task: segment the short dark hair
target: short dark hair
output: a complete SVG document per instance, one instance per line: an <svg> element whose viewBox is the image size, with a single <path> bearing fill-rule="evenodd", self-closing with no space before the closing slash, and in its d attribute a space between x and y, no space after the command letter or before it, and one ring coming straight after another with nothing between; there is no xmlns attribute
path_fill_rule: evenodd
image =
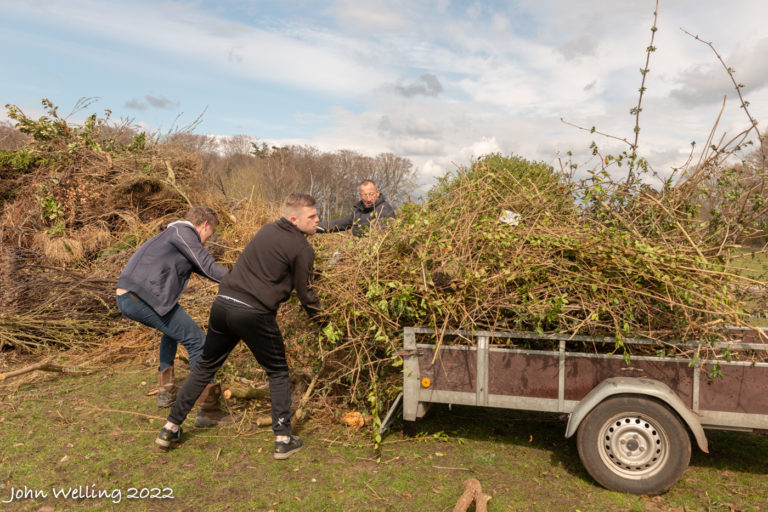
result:
<svg viewBox="0 0 768 512"><path fill-rule="evenodd" d="M311 207L316 205L316 201L314 197L310 195L301 193L292 193L285 198L283 205L283 215L287 217L298 208L305 207Z"/></svg>
<svg viewBox="0 0 768 512"><path fill-rule="evenodd" d="M207 221L211 226L215 228L219 222L217 214L213 208L206 206L199 206L194 206L186 213L185 219L197 227Z"/></svg>

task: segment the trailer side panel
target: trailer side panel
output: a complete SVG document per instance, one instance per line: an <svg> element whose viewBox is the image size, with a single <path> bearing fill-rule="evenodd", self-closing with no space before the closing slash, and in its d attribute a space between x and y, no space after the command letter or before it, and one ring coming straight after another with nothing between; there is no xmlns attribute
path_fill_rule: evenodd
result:
<svg viewBox="0 0 768 512"><path fill-rule="evenodd" d="M565 399L579 401L588 393L604 380L614 377L650 378L662 382L675 392L688 408L692 408L693 380L694 369L689 366L687 360L681 360L654 358L631 358L631 365L627 366L623 358L615 356L599 357L592 355L588 357L577 357L570 352L566 357L565 372Z"/></svg>
<svg viewBox="0 0 768 512"><path fill-rule="evenodd" d="M721 362L722 377L709 378L713 365L708 363L703 366L700 384L699 407L704 410L768 415L768 367L761 365L735 365Z"/></svg>

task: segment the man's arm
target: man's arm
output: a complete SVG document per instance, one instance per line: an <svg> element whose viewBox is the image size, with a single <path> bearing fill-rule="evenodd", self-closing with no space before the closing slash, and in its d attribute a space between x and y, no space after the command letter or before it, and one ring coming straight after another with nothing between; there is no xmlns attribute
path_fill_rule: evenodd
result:
<svg viewBox="0 0 768 512"><path fill-rule="evenodd" d="M326 233L342 231L347 230L351 228L353 224L353 213L347 216L340 219L329 221L321 221L318 225L317 233Z"/></svg>
<svg viewBox="0 0 768 512"><path fill-rule="evenodd" d="M214 258L203 246L200 241L193 228L174 226L175 232L171 238L171 242L192 264L195 272L215 282L220 282L225 277L229 270L216 262Z"/></svg>
<svg viewBox="0 0 768 512"><path fill-rule="evenodd" d="M315 291L311 283L311 279L314 274L314 251L311 246L308 246L298 254L294 267L294 281L297 294L305 310L313 321L319 320L322 316L323 310Z"/></svg>

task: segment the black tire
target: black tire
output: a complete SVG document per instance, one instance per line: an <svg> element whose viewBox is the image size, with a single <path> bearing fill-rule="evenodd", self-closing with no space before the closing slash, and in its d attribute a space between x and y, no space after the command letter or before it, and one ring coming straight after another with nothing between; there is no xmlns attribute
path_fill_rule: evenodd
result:
<svg viewBox="0 0 768 512"><path fill-rule="evenodd" d="M664 493L679 481L689 464L691 452L690 438L680 419L667 407L658 401L645 397L624 395L608 398L593 409L578 427L577 445L580 458L586 470L600 485L615 491L652 495Z"/></svg>

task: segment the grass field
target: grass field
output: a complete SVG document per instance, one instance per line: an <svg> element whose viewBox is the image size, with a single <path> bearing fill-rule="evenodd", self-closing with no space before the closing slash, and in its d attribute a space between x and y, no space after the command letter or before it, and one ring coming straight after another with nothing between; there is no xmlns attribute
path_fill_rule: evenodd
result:
<svg viewBox="0 0 768 512"><path fill-rule="evenodd" d="M153 442L165 416L146 392L154 386L154 369L148 366L140 369L117 368L86 376L60 376L3 396L0 403L0 429L3 445L0 464L0 510L275 510L452 511L467 478L477 478L491 498L488 511L530 510L551 511L700 511L768 510L768 435L730 432L708 432L711 454L694 451L690 466L680 482L666 494L655 498L610 492L597 485L582 468L573 439L564 439L565 419L550 415L469 408L436 407L425 419L405 427L398 422L384 439L381 461L376 460L368 431L355 431L341 425L309 420L298 428L306 447L287 461L272 460L272 432L245 422L236 428L194 429L189 421L180 447L169 452L157 450ZM267 402L253 402L251 410L267 409ZM75 491L84 497L73 500Z"/></svg>

